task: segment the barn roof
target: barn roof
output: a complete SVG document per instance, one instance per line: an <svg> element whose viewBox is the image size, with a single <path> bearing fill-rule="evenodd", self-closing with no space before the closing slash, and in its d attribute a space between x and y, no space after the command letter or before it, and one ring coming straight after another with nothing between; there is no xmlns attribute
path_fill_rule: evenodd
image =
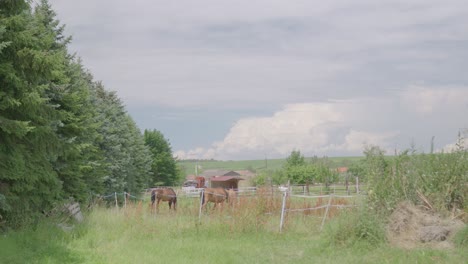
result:
<svg viewBox="0 0 468 264"><path fill-rule="evenodd" d="M233 176L218 176L220 177L215 177L211 178L211 181L228 181L233 180L233 179L238 181L240 180L244 180L244 179L239 177Z"/></svg>
<svg viewBox="0 0 468 264"><path fill-rule="evenodd" d="M237 176L241 175L234 171L224 170L217 170L212 169L208 170L205 170L201 175L209 178L215 176Z"/></svg>

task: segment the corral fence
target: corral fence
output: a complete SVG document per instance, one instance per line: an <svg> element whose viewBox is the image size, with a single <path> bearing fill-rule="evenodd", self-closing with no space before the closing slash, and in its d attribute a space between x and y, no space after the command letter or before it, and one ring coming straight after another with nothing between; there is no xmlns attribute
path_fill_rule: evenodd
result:
<svg viewBox="0 0 468 264"><path fill-rule="evenodd" d="M362 194L366 192L366 185L354 185L348 188L341 184L334 184L330 185L320 184L315 185L306 185L272 186L260 187L263 191L267 190L271 195L280 194L287 190L292 195L328 195L330 194L341 195ZM201 191L205 188L184 187L180 188L172 187L176 192L179 197L199 197ZM239 187L238 189L234 189L238 196L255 196L260 188L254 187Z"/></svg>
<svg viewBox="0 0 468 264"><path fill-rule="evenodd" d="M257 187L240 187L234 190L238 196L253 196L257 195L257 190L262 189L263 193L266 189L272 195L279 194L281 195L286 189L292 195L298 194L299 195L326 195L330 194L343 195L362 194L366 192L366 185L356 184L346 186L345 184L339 183L326 185L318 183L319 184L301 185L284 185L286 186L278 185L264 186L259 188ZM143 196L149 196L152 190L156 189L173 188L178 197L198 198L201 192L204 188L169 186L157 186L159 187L150 188L143 190Z"/></svg>
<svg viewBox="0 0 468 264"><path fill-rule="evenodd" d="M331 209L339 209L355 207L357 198L365 193L365 186L360 186L356 189L346 188L342 185L312 185L308 186L304 185L290 185L288 186L269 186L260 188L254 187L242 187L235 190L237 202L243 197L247 198L252 197L262 196L282 198L281 202L279 232L281 233L285 226L285 219L288 214L293 214L299 212L308 213L314 211L321 215L321 221L320 230L322 230L327 218L329 217ZM159 187L144 190L139 197L130 194L126 192L120 193L116 192L105 195L95 195L101 200L105 200L111 203L115 203L115 207L118 208L120 203L125 208L130 200L137 200L142 201L149 200L152 190L162 188L173 188L176 192L178 198L199 199L198 217L201 222L202 210L202 203L201 194L206 191L204 188L182 187ZM312 202L301 203L306 206L315 202L315 206L298 207L298 203L291 203L293 199L298 199L309 200ZM344 202L342 201L353 201L355 202ZM120 199L123 195L123 201ZM322 202L326 200L326 204Z"/></svg>
<svg viewBox="0 0 468 264"><path fill-rule="evenodd" d="M115 207L118 208L119 206L119 200L121 196L123 200L122 204L124 208L126 208L129 201L134 200L144 201L146 199L139 197L135 196L127 192L116 192L105 195L93 194L95 201L94 203L98 203L100 201L104 201L108 202L115 203ZM143 196L145 193L144 191Z"/></svg>
<svg viewBox="0 0 468 264"><path fill-rule="evenodd" d="M325 209L320 226L320 231L322 231L323 227L328 216L331 208L337 208L339 209L356 207L355 200L353 204L334 204L333 201L335 199L353 199L357 197L357 195L338 195L333 193L326 195L304 195L294 194L286 190L283 194L280 218L279 230L280 234L283 230L285 222L285 217L287 213L304 212L316 211ZM327 199L327 203L324 205L320 203L315 206L311 207L298 208L296 207L287 207L287 200L295 197L297 198L310 199Z"/></svg>

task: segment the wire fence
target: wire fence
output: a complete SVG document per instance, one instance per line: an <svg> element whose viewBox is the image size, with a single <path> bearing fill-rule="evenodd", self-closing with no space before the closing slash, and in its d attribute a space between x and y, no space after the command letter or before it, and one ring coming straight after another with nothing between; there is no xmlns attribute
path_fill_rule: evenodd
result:
<svg viewBox="0 0 468 264"><path fill-rule="evenodd" d="M282 233L285 223L285 218L287 214L300 212L315 211L324 209L320 230L322 230L325 222L328 217L331 208L337 208L339 209L357 207L355 204L333 204L334 199L354 199L362 194L349 195L349 191L341 192L336 192L337 188L328 188L329 194L315 194L309 190L304 191L304 186L288 186L285 188L282 186L273 186L260 189L252 187L232 189L228 192L234 193L236 198L243 197L269 196L274 197L282 196L280 216L279 232ZM206 204L203 200L203 195L210 194L217 197L224 196L226 197L219 202L225 202L228 198L228 193L219 193L208 191L204 188L174 188L176 195L164 194L167 197L188 198L186 199L199 198L198 217L200 222L202 218L202 209ZM116 192L104 195L93 194L96 198L105 200L115 202L115 207L119 207L119 203L125 208L130 199L141 201L149 200L148 198L156 194L152 191L165 188L154 188L145 190L138 196L125 192ZM316 206L310 206L301 208L297 208L297 203L293 206L288 206L290 199L310 199L321 200ZM321 204L322 199L328 199L326 204ZM119 199L123 196L123 201ZM329 192L331 189L334 192Z"/></svg>
<svg viewBox="0 0 468 264"><path fill-rule="evenodd" d="M333 193L326 195L296 195L286 191L283 194L280 223L279 226L279 232L281 233L283 229L284 225L284 220L287 213L301 212L318 210L325 209L325 213L323 214L322 221L320 228L320 232L322 230L331 208L337 208L339 209L356 207L355 203L351 205L345 204L333 204L333 200L337 198L350 199L356 198L360 194L356 195L337 195ZM328 201L326 205L319 205L314 207L298 208L287 208L287 203L288 197L293 198L318 199L328 198Z"/></svg>

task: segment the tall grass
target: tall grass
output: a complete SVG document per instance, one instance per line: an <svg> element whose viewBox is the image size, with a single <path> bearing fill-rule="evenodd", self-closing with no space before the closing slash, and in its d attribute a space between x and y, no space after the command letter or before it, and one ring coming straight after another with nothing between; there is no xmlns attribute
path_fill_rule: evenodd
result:
<svg viewBox="0 0 468 264"><path fill-rule="evenodd" d="M368 180L369 196L369 200L372 206L377 210L382 210L390 212L394 209L398 203L404 200L419 204L444 214L455 213L459 210L464 210L468 192L468 153L462 144L458 144L459 148L453 152L447 153L419 153L409 150L403 152L391 159L384 159L383 151L376 147L372 147L366 150L365 173Z"/></svg>
<svg viewBox="0 0 468 264"><path fill-rule="evenodd" d="M84 257L79 253L68 247L72 241L81 237L81 232L83 227L77 228L71 233L65 232L62 229L48 221L42 221L33 227L29 226L20 230L6 232L0 235L0 263L16 264L31 263L83 263Z"/></svg>
<svg viewBox="0 0 468 264"><path fill-rule="evenodd" d="M198 199L179 199L179 206L177 212L170 211L166 206L161 206L159 213L152 213L147 202L127 204L126 208L114 208L96 207L86 215L86 221L67 232L49 223L41 223L35 230L31 228L20 231L3 234L0 238L0 263L309 263L313 262L326 263L373 263L377 262L392 263L462 263L468 256L467 251L458 249L449 252L425 249L416 251L408 251L391 248L382 243L374 247L364 246L358 242L343 247L328 243L328 236L319 232L320 219L316 215L296 214L288 214L288 226L282 234L278 232L280 198L263 195L256 197L239 197L240 204L215 210L211 208L204 212L201 219L198 218ZM292 206L300 206L299 201L291 201ZM360 230L369 230L364 223ZM337 225L331 222L332 228Z"/></svg>
<svg viewBox="0 0 468 264"><path fill-rule="evenodd" d="M325 233L328 242L332 246L354 246L358 245L368 247L377 247L386 241L385 234L385 229L384 222L379 215L365 207L362 207L357 210L350 210L346 211L338 217L332 220L327 226Z"/></svg>

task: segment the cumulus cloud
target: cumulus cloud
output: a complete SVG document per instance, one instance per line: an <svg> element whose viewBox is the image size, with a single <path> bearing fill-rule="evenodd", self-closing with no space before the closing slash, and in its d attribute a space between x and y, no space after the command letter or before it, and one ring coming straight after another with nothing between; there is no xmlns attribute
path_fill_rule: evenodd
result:
<svg viewBox="0 0 468 264"><path fill-rule="evenodd" d="M352 116L348 113L356 113L362 106L352 102L332 102L328 103L304 103L287 105L279 111L268 117L252 117L242 119L236 122L225 137L223 141L214 143L209 149L200 149L199 157L210 158L222 158L220 159L259 157L266 155L272 157L286 157L293 149L298 149L307 155L324 155L335 152L351 154L360 154L363 144L371 144L387 146L389 142L398 132L384 132L366 131L353 129L353 121L360 118L356 116ZM194 158L196 150L185 152L178 152L177 155L181 158L189 157Z"/></svg>
<svg viewBox="0 0 468 264"><path fill-rule="evenodd" d="M447 153L460 150L468 150L468 128L465 128L459 132L458 138L451 143L447 144L441 148L435 150L438 152L443 152Z"/></svg>
<svg viewBox="0 0 468 264"><path fill-rule="evenodd" d="M466 139L462 141L457 143L451 143L446 145L442 148L437 150L438 152L442 152L447 153L455 151L462 149L468 149L468 140Z"/></svg>
<svg viewBox="0 0 468 264"><path fill-rule="evenodd" d="M108 89L117 91L125 103L133 109L132 116L144 116L140 113L165 109L179 114L197 109L201 113L228 113L237 120L232 126L219 128L221 122L203 123L218 129L199 129L197 136L184 134L185 125L195 123L193 115L178 115L166 120L155 118L136 120L140 127L172 131L171 139L180 158L208 158L237 159L266 156L283 157L293 149L300 149L308 155L358 155L363 144L377 144L388 149L402 148L414 141L424 147L434 135L439 148L454 141L454 136L459 129L467 126L468 56L468 2L461 0L418 0L414 1L396 0L315 1L245 0L232 1L212 0L149 1L101 0L63 1L51 0L60 20L67 25L65 33L74 35L70 51L76 51L97 79L102 81ZM222 139L209 145L196 143L202 136L204 142ZM211 115L196 116L196 120L211 120Z"/></svg>
<svg viewBox="0 0 468 264"><path fill-rule="evenodd" d="M452 129L452 136L457 134L457 130L452 128L468 124L463 118L468 112L468 96L460 97L467 94L468 90L464 87L452 88L411 87L392 97L370 97L311 103L289 104L269 117L251 117L238 120L231 128L222 141L213 143L210 148L177 152L179 158L194 158L198 157L224 159L246 159L265 155L271 157L285 157L293 150L299 150L307 156L318 155L361 155L365 145L377 145L391 153L397 148L408 148L412 140L417 137L428 138L437 134L437 139L443 132L445 128ZM425 112L427 119L420 119L420 110L430 106L439 108L436 114L447 112L446 116L435 125L431 119L431 112ZM415 103L423 108L408 107L409 102ZM458 116L454 116L454 111L444 111L448 108L458 111ZM411 126L420 127L421 131L412 130ZM425 96L429 96L428 100L420 100ZM442 142L447 140L441 137Z"/></svg>

